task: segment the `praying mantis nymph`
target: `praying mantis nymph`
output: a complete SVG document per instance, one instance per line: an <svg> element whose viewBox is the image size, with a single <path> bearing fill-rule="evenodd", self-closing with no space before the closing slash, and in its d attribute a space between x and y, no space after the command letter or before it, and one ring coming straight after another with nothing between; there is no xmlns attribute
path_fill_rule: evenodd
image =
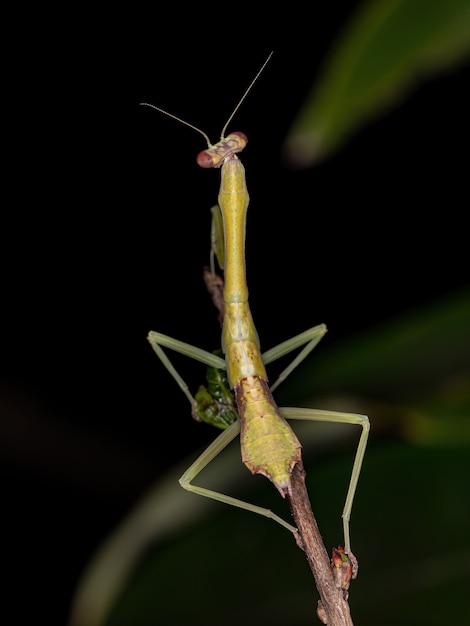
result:
<svg viewBox="0 0 470 626"><path fill-rule="evenodd" d="M317 325L263 353L249 307L245 268L245 227L249 197L246 185L244 167L237 155L247 144L246 136L239 132L224 136L225 130L244 99L269 60L270 55L251 83L223 128L221 140L213 146L205 133L196 127L153 105L142 103L159 111L196 130L204 136L209 147L197 156L197 163L205 168L214 167L221 169L221 181L218 199L220 211L213 209L213 223L218 227L219 237L213 237L213 245L219 264L224 271L223 302L222 357L154 331L149 332L148 339L153 349L190 401L194 417L201 407L163 350L168 348L184 354L218 370L226 370L228 383L234 393L236 409L234 421L227 426L180 478L181 486L192 492L263 515L274 520L296 534L296 528L269 510L205 488L191 484L199 473L210 462L240 433L242 461L253 474L262 474L272 482L283 497L291 493L291 476L294 466L301 461L301 444L285 419L294 419L343 423L360 425L362 429L343 512L344 550L347 555L350 551L349 518L369 434L369 421L367 416L306 408L278 408L272 392L314 348L326 332L325 324ZM273 385L269 387L265 365L303 346L302 350L284 370Z"/></svg>

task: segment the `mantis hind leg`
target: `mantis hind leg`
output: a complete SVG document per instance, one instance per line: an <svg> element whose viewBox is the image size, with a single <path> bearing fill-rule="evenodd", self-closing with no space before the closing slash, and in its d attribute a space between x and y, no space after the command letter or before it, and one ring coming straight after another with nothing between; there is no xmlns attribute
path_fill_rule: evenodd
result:
<svg viewBox="0 0 470 626"><path fill-rule="evenodd" d="M269 510L221 493L191 484L197 476L240 432L240 425L238 418L214 440L191 465L184 473L179 480L181 486L188 491L227 504L238 507L274 520L292 532L297 539L297 529ZM194 408L196 404L196 400L190 392L187 385L163 350L162 346L169 348L202 362L211 367L225 370L225 361L215 355L170 337L154 331L149 332L148 339L153 349L163 364L173 377Z"/></svg>
<svg viewBox="0 0 470 626"><path fill-rule="evenodd" d="M293 419L356 424L362 426L362 431L353 465L349 486L342 515L344 536L345 553L350 553L350 537L349 524L352 506L366 448L370 427L368 416L304 408L280 408L281 415L287 419ZM322 338L327 330L325 324L319 324L263 353L262 357L265 364L272 362L299 347L305 346L288 366L283 370L271 388L271 392L278 387L306 357Z"/></svg>
<svg viewBox="0 0 470 626"><path fill-rule="evenodd" d="M181 486L188 491L227 504L238 507L274 520L292 532L297 539L297 529L269 510L221 493L191 484L197 476L240 432L240 424L238 419L224 430L202 453L183 474L179 480ZM190 392L187 385L164 351L162 346L174 350L217 369L226 369L225 361L220 357L168 336L154 331L150 331L148 339L153 349L165 367L173 377L194 408L196 404L196 400Z"/></svg>
<svg viewBox="0 0 470 626"><path fill-rule="evenodd" d="M234 439L240 433L240 422L237 420L217 437L204 451L186 471L181 477L179 481L181 486L185 489L196 494L213 499L220 502L241 508L274 520L292 532L295 536L297 541L297 529L270 510L252 504L218 492L197 486L192 484L192 480Z"/></svg>
<svg viewBox="0 0 470 626"><path fill-rule="evenodd" d="M345 503L342 515L344 535L344 547L346 553L350 553L350 539L349 524L352 506L366 448L370 427L369 419L366 415L344 413L322 410L303 408L292 408L280 408L281 415L287 419L307 420L358 425L362 426L362 433L358 444Z"/></svg>

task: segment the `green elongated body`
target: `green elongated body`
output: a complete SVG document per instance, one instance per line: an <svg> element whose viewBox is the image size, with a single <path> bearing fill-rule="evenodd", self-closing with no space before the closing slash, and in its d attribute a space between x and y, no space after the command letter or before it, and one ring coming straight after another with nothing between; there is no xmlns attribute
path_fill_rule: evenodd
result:
<svg viewBox="0 0 470 626"><path fill-rule="evenodd" d="M221 170L221 186L218 200L223 217L225 249L224 274L225 281L224 294L225 308L222 339L229 381L234 390L241 426L240 441L243 462L253 474L259 473L265 475L277 488L283 497L290 492L290 479L293 467L301 460L301 445L291 428L281 415L268 386L266 371L262 360L258 337L249 307L245 268L245 242L246 216L249 200L243 165L235 155L230 155L223 163Z"/></svg>
<svg viewBox="0 0 470 626"><path fill-rule="evenodd" d="M313 350L327 330L324 324L314 326L261 354L258 338L249 307L245 267L245 228L249 197L246 186L244 168L237 156L247 144L247 137L241 132L232 132L224 138L224 132L236 111L264 67L267 60L247 90L222 130L220 141L213 145L205 133L191 124L153 105L143 103L194 129L204 136L209 147L197 156L198 165L205 168L222 168L218 207L212 207L210 267L205 269L204 280L223 324L222 343L224 358L158 332L149 331L148 339L153 349L191 404L193 417L223 430L181 476L179 482L183 488L193 493L248 510L274 520L298 537L298 530L271 510L238 499L220 492L193 484L192 480L240 433L242 460L252 473L264 474L277 488L282 496L292 493L291 480L292 470L301 459L301 445L285 419L293 419L359 425L362 429L343 511L344 552L353 561L350 549L349 523L352 505L366 448L370 425L367 416L349 413L306 408L284 407L279 410L271 394ZM194 398L188 386L162 348L174 350L203 363L208 367L207 387L201 386ZM269 388L264 366L299 348L299 352ZM215 272L215 257L224 273L224 281Z"/></svg>

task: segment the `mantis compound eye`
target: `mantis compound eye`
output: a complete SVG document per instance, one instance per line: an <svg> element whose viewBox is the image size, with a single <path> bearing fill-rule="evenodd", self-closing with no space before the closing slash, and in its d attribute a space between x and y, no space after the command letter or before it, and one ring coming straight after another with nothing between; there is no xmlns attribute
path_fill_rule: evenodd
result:
<svg viewBox="0 0 470 626"><path fill-rule="evenodd" d="M248 140L245 134L241 132L232 132L228 136L209 148L200 152L197 157L197 162L200 167L208 169L209 168L217 168L221 166L225 160L237 153L241 152L247 144Z"/></svg>

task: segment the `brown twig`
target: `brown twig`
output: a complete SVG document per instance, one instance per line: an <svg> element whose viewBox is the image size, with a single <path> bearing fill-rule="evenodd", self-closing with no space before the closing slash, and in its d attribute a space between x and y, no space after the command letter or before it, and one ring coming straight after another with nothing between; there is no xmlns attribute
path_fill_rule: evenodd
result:
<svg viewBox="0 0 470 626"><path fill-rule="evenodd" d="M203 279L205 283L214 305L218 311L218 321L221 327L222 326L225 306L223 298L224 281L221 276L212 273L209 267L204 267L203 272Z"/></svg>
<svg viewBox="0 0 470 626"><path fill-rule="evenodd" d="M326 616L328 626L353 626L348 604L341 589L335 581L328 555L323 543L311 506L305 483L305 470L300 462L294 468L291 478L292 490L288 499L292 514L299 532L304 551L315 580L317 589L321 599L322 607Z"/></svg>

